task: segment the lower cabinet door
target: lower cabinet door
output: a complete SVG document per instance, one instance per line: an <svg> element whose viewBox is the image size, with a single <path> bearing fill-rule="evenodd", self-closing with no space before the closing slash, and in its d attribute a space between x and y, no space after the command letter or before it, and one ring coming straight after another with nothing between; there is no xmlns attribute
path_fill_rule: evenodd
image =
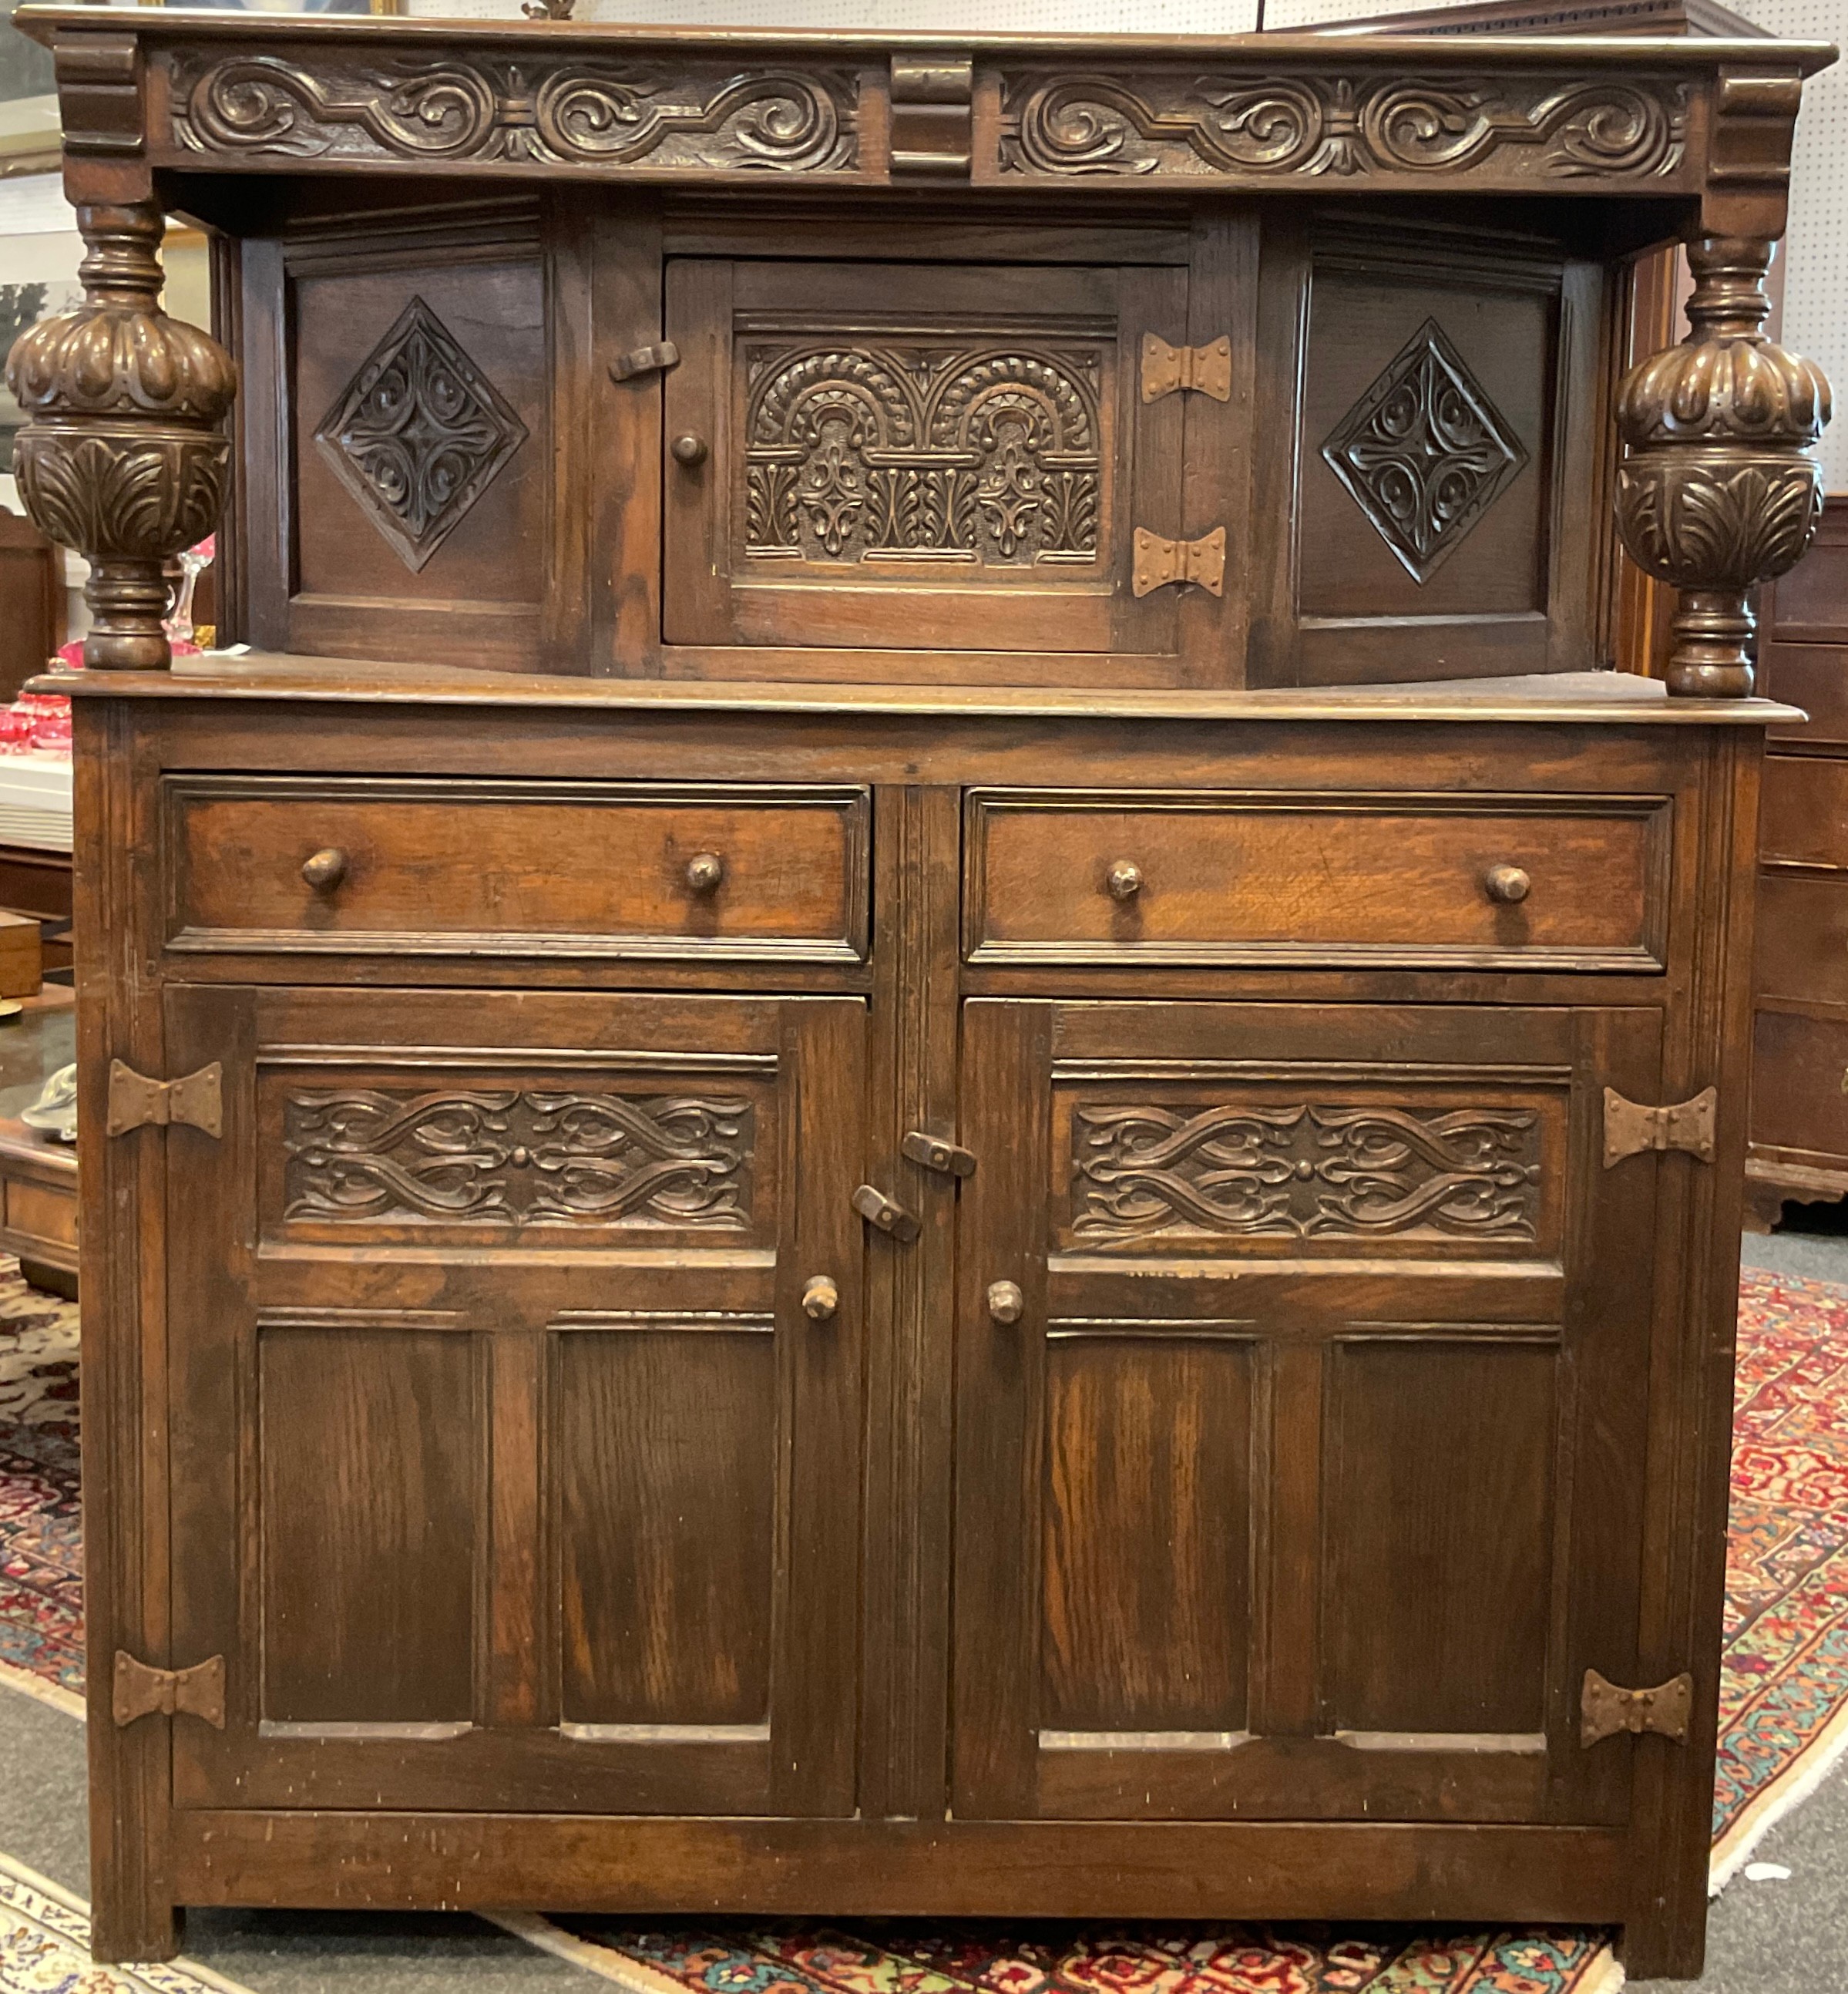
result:
<svg viewBox="0 0 1848 1994"><path fill-rule="evenodd" d="M1633 1740L1579 1745L1579 1702L1586 1669L1635 1687L1657 1177L1691 1160L1645 1154L1603 1167L1603 1089L1657 1102L1660 1023L1655 1010L973 1001L964 1010L962 1138L980 1160L960 1203L953 1803L960 1818L1260 1818L1614 1822L1625 1814Z"/></svg>
<svg viewBox="0 0 1848 1994"><path fill-rule="evenodd" d="M222 1063L223 1135L170 1130L169 1322L173 1653L181 1663L224 1656L228 1718L222 1732L184 1718L174 1725L175 1792L182 1805L843 1815L853 1811L862 1227L850 1201L861 1168L865 1009L859 999L186 988L168 995L169 1071Z"/></svg>

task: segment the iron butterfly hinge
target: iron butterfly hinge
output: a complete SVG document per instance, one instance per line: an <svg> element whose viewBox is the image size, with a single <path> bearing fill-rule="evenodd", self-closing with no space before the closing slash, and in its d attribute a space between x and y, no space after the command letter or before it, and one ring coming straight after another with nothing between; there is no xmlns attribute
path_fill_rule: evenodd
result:
<svg viewBox="0 0 1848 1994"><path fill-rule="evenodd" d="M1231 341L1227 335L1199 347L1172 346L1155 333L1145 333L1141 345L1141 399L1147 404L1174 392L1196 392L1224 403L1231 397Z"/></svg>
<svg viewBox="0 0 1848 1994"><path fill-rule="evenodd" d="M113 1689L113 1715L115 1725L121 1728L149 1715L193 1715L221 1731L225 1727L225 1663L221 1654L183 1670L166 1670L148 1666L124 1651L116 1652Z"/></svg>
<svg viewBox="0 0 1848 1994"><path fill-rule="evenodd" d="M1186 584L1197 584L1216 597L1223 595L1227 536L1224 527L1217 528L1200 539L1189 541L1167 539L1138 527L1134 532L1131 591L1139 598L1163 586Z"/></svg>
<svg viewBox="0 0 1848 1994"><path fill-rule="evenodd" d="M223 1135L222 1067L216 1060L188 1075L168 1081L145 1077L118 1059L111 1061L108 1084L106 1133L111 1137L141 1127L183 1125L194 1127L217 1139Z"/></svg>
<svg viewBox="0 0 1848 1994"><path fill-rule="evenodd" d="M1686 1742L1692 1711L1693 1684L1691 1674L1685 1672L1653 1688L1627 1690L1611 1684L1595 1669L1586 1670L1581 1697L1581 1746L1589 1748L1604 1739L1627 1732L1635 1735L1652 1732L1679 1744Z"/></svg>
<svg viewBox="0 0 1848 1994"><path fill-rule="evenodd" d="M1604 1090L1603 1166L1607 1169L1630 1156L1648 1152L1685 1151L1710 1164L1714 1160L1717 1090L1712 1085L1685 1101L1663 1106L1648 1106L1633 1102L1607 1086Z"/></svg>

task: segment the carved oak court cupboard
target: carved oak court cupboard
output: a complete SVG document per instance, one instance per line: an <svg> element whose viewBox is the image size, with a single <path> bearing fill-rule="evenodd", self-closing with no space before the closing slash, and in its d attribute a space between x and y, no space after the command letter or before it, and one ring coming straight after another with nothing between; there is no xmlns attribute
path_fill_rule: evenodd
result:
<svg viewBox="0 0 1848 1994"><path fill-rule="evenodd" d="M1764 40L902 40L73 9L20 16L55 52L87 300L15 348L22 488L41 526L88 555L95 622L77 702L86 1410L98 1953L166 1954L187 1903L1597 1921L1619 1927L1633 1972L1693 1973L1702 1950L1743 1149L1753 845L1762 731L1792 712L1750 697L1748 589L1795 560L1813 529L1826 384L1760 331L1802 80L1829 51ZM223 624L250 649L167 667L160 561L211 526L229 490ZM1631 257L1685 236L1698 274L1689 340L1615 382ZM1608 675L1614 524L1680 605L1667 687ZM217 231L221 345L158 308L162 212Z"/></svg>

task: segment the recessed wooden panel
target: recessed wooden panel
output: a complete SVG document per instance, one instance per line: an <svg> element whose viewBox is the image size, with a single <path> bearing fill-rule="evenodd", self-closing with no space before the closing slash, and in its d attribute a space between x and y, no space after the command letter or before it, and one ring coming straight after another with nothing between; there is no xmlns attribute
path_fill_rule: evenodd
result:
<svg viewBox="0 0 1848 1994"><path fill-rule="evenodd" d="M1820 1017L1761 1010L1755 1019L1751 1103L1751 1137L1753 1143L1785 1151L1808 1152L1818 1165L1848 1161L1848 1015Z"/></svg>
<svg viewBox="0 0 1848 1994"><path fill-rule="evenodd" d="M1557 1348L1549 1344L1382 1340L1336 1343L1327 1397L1322 1615L1326 1728L1388 1734L1538 1734L1546 1728L1545 1694L1555 1551L1554 1456L1558 1443Z"/></svg>
<svg viewBox="0 0 1848 1994"><path fill-rule="evenodd" d="M258 1067L258 1223L263 1239L384 1248L394 1244L499 1246L547 1237L604 1249L748 1249L761 1259L774 1248L779 1191L778 1104L772 1060L649 1071L633 1057L620 1077L580 1060L555 1066L498 1059L471 1067L453 1048L447 1069L439 1054L417 1061L327 1057Z"/></svg>
<svg viewBox="0 0 1848 1994"><path fill-rule="evenodd" d="M1559 1252L1566 1158L1566 1091L1514 1083L1497 1074L1438 1085L1386 1074L1368 1083L1306 1071L1300 1078L1261 1077L1230 1067L1220 1078L1179 1083L1156 1074L1056 1080L1052 1101L1052 1251L1083 1259L1254 1254L1352 1257L1357 1252L1453 1258L1459 1249L1503 1258L1549 1259Z"/></svg>
<svg viewBox="0 0 1848 1994"><path fill-rule="evenodd" d="M663 630L669 642L1035 652L1172 651L1176 634L1173 589L1139 601L1129 586L1133 529L1178 532L1184 412L1179 396L1143 404L1138 368L1144 326L1184 340L1189 282L1184 269L684 260L669 266L667 324L683 358L666 382L668 494Z"/></svg>
<svg viewBox="0 0 1848 1994"><path fill-rule="evenodd" d="M1223 1732L1239 1729L1244 1717L1249 1559L1250 1359L1247 1345L1225 1339L1158 1339L1145 1334L1055 1335L1047 1348L1041 1732Z"/></svg>
<svg viewBox="0 0 1848 1994"><path fill-rule="evenodd" d="M585 1329L560 1337L556 1348L557 1422L553 1494L563 1618L563 1718L568 1724L734 1727L768 1722L773 1636L772 1604L779 1558L777 1470L779 1416L775 1339L767 1320L651 1324L618 1333Z"/></svg>
<svg viewBox="0 0 1848 1994"><path fill-rule="evenodd" d="M543 274L536 259L475 260L344 269L321 259L295 273L292 424L295 476L295 596L306 606L370 608L375 631L370 656L428 656L437 630L418 617L394 618L392 605L535 612L544 584L546 488L549 462Z"/></svg>
<svg viewBox="0 0 1848 1994"><path fill-rule="evenodd" d="M854 961L865 949L868 803L864 790L446 780L169 777L170 944L181 948L382 952L772 956L781 959ZM302 873L310 855L331 849L341 855L340 877L317 889ZM719 876L693 869L693 860L717 859Z"/></svg>
<svg viewBox="0 0 1848 1994"><path fill-rule="evenodd" d="M1773 740L1783 739L1807 747L1848 745L1848 645L1815 642L1788 643L1768 639L1761 643L1757 690L1761 694L1801 709L1807 717L1805 721L1780 725L1771 730Z"/></svg>
<svg viewBox="0 0 1848 1994"><path fill-rule="evenodd" d="M1201 964L1278 961L1655 969L1665 959L1668 804L1656 800L1585 799L1574 808L1511 797L1297 799L1256 795L1146 798L978 790L970 796L966 947L973 961ZM1489 875L1500 866L1527 874L1526 896L1514 903L1493 898Z"/></svg>
<svg viewBox="0 0 1848 1994"><path fill-rule="evenodd" d="M456 1334L270 1327L258 1336L260 1537L263 1610L262 1710L267 1722L288 1723L466 1722L473 1715L474 1593L477 1581L478 1420L473 1340Z"/></svg>
<svg viewBox="0 0 1848 1994"><path fill-rule="evenodd" d="M1555 300L1542 292L1470 288L1395 276L1388 248L1377 274L1318 266L1312 282L1301 427L1297 607L1301 616L1357 618L1544 612L1546 603L1545 472ZM1324 450L1346 464L1346 482Z"/></svg>
<svg viewBox="0 0 1848 1994"><path fill-rule="evenodd" d="M1760 847L1764 858L1848 870L1848 762L1818 756L1781 755L1767 758L1762 782Z"/></svg>
<svg viewBox="0 0 1848 1994"><path fill-rule="evenodd" d="M1778 998L1848 1006L1848 879L1828 873L1784 872L1767 869L1758 881L1755 988L1759 999Z"/></svg>

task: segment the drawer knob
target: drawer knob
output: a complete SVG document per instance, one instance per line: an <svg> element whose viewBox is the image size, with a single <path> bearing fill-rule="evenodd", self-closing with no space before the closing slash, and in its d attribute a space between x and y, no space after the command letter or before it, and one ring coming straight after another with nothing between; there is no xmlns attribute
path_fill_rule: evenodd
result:
<svg viewBox="0 0 1848 1994"><path fill-rule="evenodd" d="M824 1275L816 1275L807 1281L802 1295L803 1311L812 1321L822 1322L833 1319L839 1305L839 1291L835 1281Z"/></svg>
<svg viewBox="0 0 1848 1994"><path fill-rule="evenodd" d="M1490 868L1484 878L1484 888L1490 900L1508 906L1519 903L1528 897L1531 885L1528 874L1521 868L1503 863Z"/></svg>
<svg viewBox="0 0 1848 1994"><path fill-rule="evenodd" d="M1134 899L1140 892L1144 883L1144 876L1140 866L1128 860L1119 860L1111 865L1107 876L1107 889L1111 897L1120 903L1126 903Z"/></svg>
<svg viewBox="0 0 1848 1994"><path fill-rule="evenodd" d="M1025 1311L1025 1297L1020 1287L1012 1281L1003 1280L992 1283L987 1290L987 1305L991 1318L998 1324L1008 1326L1019 1322Z"/></svg>
<svg viewBox="0 0 1848 1994"><path fill-rule="evenodd" d="M345 877L348 865L347 855L343 848L330 847L317 850L306 860L301 867L301 876L306 883L317 891L329 891L337 886Z"/></svg>
<svg viewBox="0 0 1848 1994"><path fill-rule="evenodd" d="M704 461L708 454L708 447L704 439L696 434L688 433L675 437L669 444L670 454L677 463L687 468L696 468Z"/></svg>
<svg viewBox="0 0 1848 1994"><path fill-rule="evenodd" d="M687 863L684 875L687 887L696 895L708 895L716 891L724 877L724 866L721 855L709 851L703 851L694 855Z"/></svg>

